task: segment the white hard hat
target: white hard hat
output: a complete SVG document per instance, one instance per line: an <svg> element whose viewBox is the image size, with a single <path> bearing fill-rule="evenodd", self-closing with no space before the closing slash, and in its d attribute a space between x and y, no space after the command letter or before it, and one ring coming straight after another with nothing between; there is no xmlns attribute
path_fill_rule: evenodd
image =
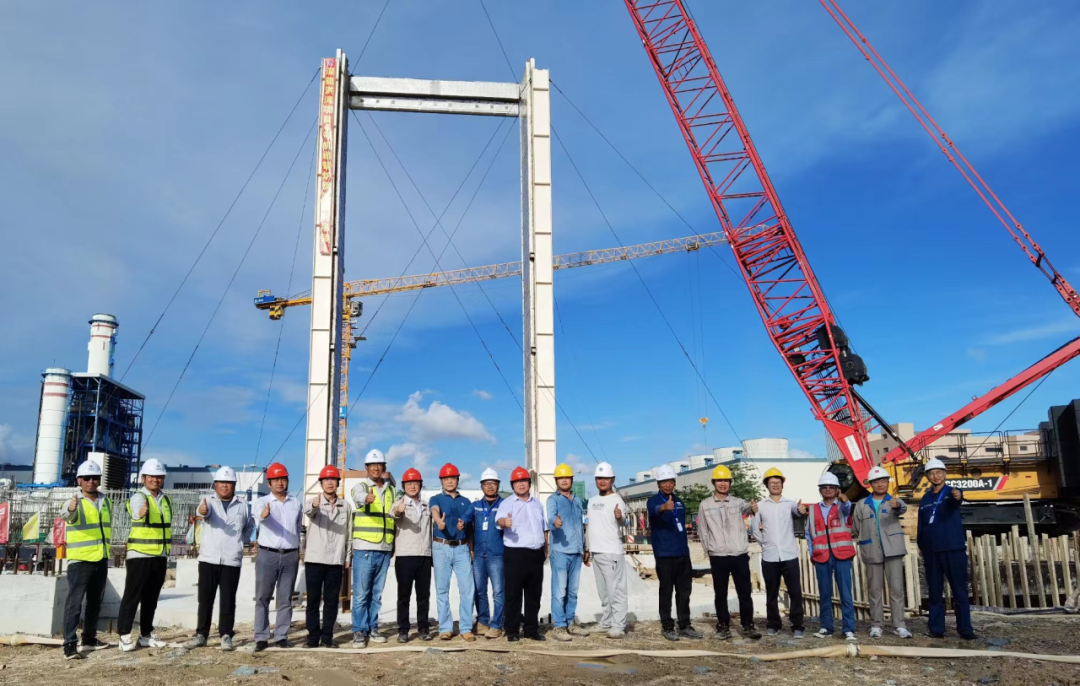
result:
<svg viewBox="0 0 1080 686"><path fill-rule="evenodd" d="M866 481L868 483L881 478L890 478L888 473L882 466L874 466L868 473Z"/></svg>
<svg viewBox="0 0 1080 686"><path fill-rule="evenodd" d="M654 476L656 481L672 480L676 479L676 474L673 468L669 464L664 464L654 469Z"/></svg>
<svg viewBox="0 0 1080 686"><path fill-rule="evenodd" d="M946 470L946 466L942 461L936 458L932 458L925 463L924 468L924 472L927 472L931 470L936 469Z"/></svg>
<svg viewBox="0 0 1080 686"><path fill-rule="evenodd" d="M87 460L80 464L77 470L77 477L94 476L102 476L102 469L97 463Z"/></svg>
<svg viewBox="0 0 1080 686"><path fill-rule="evenodd" d="M377 449L372 449L367 454L364 461L364 465L373 464L385 464L386 460L383 452Z"/></svg>
<svg viewBox="0 0 1080 686"><path fill-rule="evenodd" d="M500 480L497 471L491 468L486 468L482 473L480 478L480 482L491 481L499 482Z"/></svg>
<svg viewBox="0 0 1080 686"><path fill-rule="evenodd" d="M226 466L222 466L215 472L214 481L217 482L230 482L235 483L237 479L236 473L233 468Z"/></svg>
<svg viewBox="0 0 1080 686"><path fill-rule="evenodd" d="M818 480L818 487L827 486L834 486L838 488L840 487L839 479L831 472L824 472Z"/></svg>
<svg viewBox="0 0 1080 686"><path fill-rule="evenodd" d="M166 476L166 471L164 466L159 459L149 459L142 464L140 471L140 476Z"/></svg>
<svg viewBox="0 0 1080 686"><path fill-rule="evenodd" d="M615 478L615 472L612 465L606 462L600 462L595 469L593 476L597 478Z"/></svg>

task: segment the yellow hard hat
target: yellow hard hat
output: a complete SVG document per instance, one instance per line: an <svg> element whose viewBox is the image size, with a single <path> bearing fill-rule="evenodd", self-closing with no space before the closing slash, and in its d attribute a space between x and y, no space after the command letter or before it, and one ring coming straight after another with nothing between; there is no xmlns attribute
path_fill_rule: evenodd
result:
<svg viewBox="0 0 1080 686"><path fill-rule="evenodd" d="M724 465L719 465L714 468L711 477L712 480L732 480L732 474L729 468Z"/></svg>
<svg viewBox="0 0 1080 686"><path fill-rule="evenodd" d="M772 477L779 477L782 481L786 481L786 480L782 472L778 469L774 467L767 470L764 475L763 479L763 483L767 483L768 479Z"/></svg>
<svg viewBox="0 0 1080 686"><path fill-rule="evenodd" d="M555 468L554 475L557 478L568 477L573 478L574 474L573 470L568 464L562 463Z"/></svg>

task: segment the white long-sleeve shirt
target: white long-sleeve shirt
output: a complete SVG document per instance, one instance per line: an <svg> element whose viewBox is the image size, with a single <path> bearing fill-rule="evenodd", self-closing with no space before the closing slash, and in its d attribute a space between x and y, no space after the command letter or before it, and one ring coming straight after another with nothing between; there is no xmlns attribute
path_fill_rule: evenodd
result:
<svg viewBox="0 0 1080 686"><path fill-rule="evenodd" d="M244 546L250 539L255 526L254 517L249 514L247 503L235 495L229 502L223 502L216 494L205 498L208 508L207 516L198 518L203 521L200 540L198 561L213 564L235 567L241 566Z"/></svg>
<svg viewBox="0 0 1080 686"><path fill-rule="evenodd" d="M794 533L794 518L802 516L798 512L798 502L782 496L778 503L770 497L758 502L758 513L751 518L751 534L762 545L762 560L768 562L780 562L799 558L799 545Z"/></svg>

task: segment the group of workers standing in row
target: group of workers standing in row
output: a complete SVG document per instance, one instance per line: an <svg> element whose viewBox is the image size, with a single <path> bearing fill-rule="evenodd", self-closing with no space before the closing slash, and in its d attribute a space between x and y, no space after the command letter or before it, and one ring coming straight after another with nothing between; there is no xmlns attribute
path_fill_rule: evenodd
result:
<svg viewBox="0 0 1080 686"><path fill-rule="evenodd" d="M625 551L620 528L627 523L628 508L614 488L614 468L601 462L593 473L598 493L586 503L572 493L573 470L564 464L555 468L556 491L543 506L533 494L530 472L518 466L510 475L512 494L503 499L497 472L487 468L480 477L483 497L473 503L458 492L459 469L448 463L439 472L442 490L426 502L421 498L422 476L415 468L403 472L401 497L389 481L383 452L372 449L364 459L368 477L352 489L352 503L339 496L340 471L329 465L318 475L321 492L305 502L290 494L286 467L275 462L265 471L271 494L259 498L250 510L236 495L236 472L226 465L215 473L214 494L203 499L195 512L202 525L198 561L198 616L196 633L184 646L190 649L207 646L215 600L220 598L217 627L222 651L233 650L236 597L245 546L257 526L255 650L291 646L288 637L300 560L301 529L305 527L306 647L333 647L343 575L352 570L352 647L388 642L377 626L391 556L395 557L398 643L410 641L410 603L415 592L418 640L453 639L450 581L456 576L460 638L546 640L538 629L545 561L550 566L552 639L562 641L597 632L614 639L625 636L628 599ZM775 636L782 628L778 602L781 579L791 598L789 616L794 638L804 637L803 606L794 521L804 517L821 595L820 639L833 635L832 579L839 590L845 638L856 640L852 593L852 559L859 549L868 570L873 638L882 636L884 584L889 583L893 623L899 637L912 637L904 624L903 535L899 520L907 505L888 493L889 474L877 466L868 475L872 494L854 506L841 494L836 476L826 472L818 482L822 501L810 507L783 497L784 477L776 468L765 472L766 500L747 502L731 494L732 472L721 464L712 473L714 493L700 504L697 523L700 542L709 557L714 584L718 639L731 638L727 582L734 580L744 637L760 638L753 621L747 532L761 543L767 602L767 633ZM112 502L99 491L101 468L87 461L77 468L79 491L65 509L69 591L64 616L64 653L68 660L107 646L95 637L110 555ZM147 460L139 471L143 486L126 504L132 523L127 545L127 575L118 621L121 651L167 645L154 634L154 616L171 546L172 505L162 488L166 471L158 460ZM918 538L928 578L931 637L944 636L943 579L948 578L956 604L958 632L973 639L967 596L965 539L958 512L963 493L945 484L945 465L933 459L925 467L931 487L920 504ZM676 476L670 465L656 469L657 492L646 504L660 589L659 607L663 636L669 640L703 638L689 623L693 571L686 532L688 509L675 492ZM592 566L603 613L595 628L586 630L575 623L581 565ZM438 628L433 632L429 620L431 573L435 575ZM75 642L84 599L86 606L81 642ZM140 637L131 636L136 610L140 610ZM276 616L271 637L270 600L276 596ZM677 622L671 617L674 593Z"/></svg>

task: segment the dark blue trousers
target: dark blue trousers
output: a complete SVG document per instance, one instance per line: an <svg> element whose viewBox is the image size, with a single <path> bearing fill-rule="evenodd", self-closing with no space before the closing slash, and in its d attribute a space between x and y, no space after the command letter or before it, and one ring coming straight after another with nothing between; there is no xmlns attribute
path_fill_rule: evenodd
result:
<svg viewBox="0 0 1080 686"><path fill-rule="evenodd" d="M967 578L968 566L968 558L965 550L923 554L929 594L929 632L936 634L945 634L944 582L947 577L952 594L957 621L957 630L962 635L970 635L974 633L971 620Z"/></svg>

